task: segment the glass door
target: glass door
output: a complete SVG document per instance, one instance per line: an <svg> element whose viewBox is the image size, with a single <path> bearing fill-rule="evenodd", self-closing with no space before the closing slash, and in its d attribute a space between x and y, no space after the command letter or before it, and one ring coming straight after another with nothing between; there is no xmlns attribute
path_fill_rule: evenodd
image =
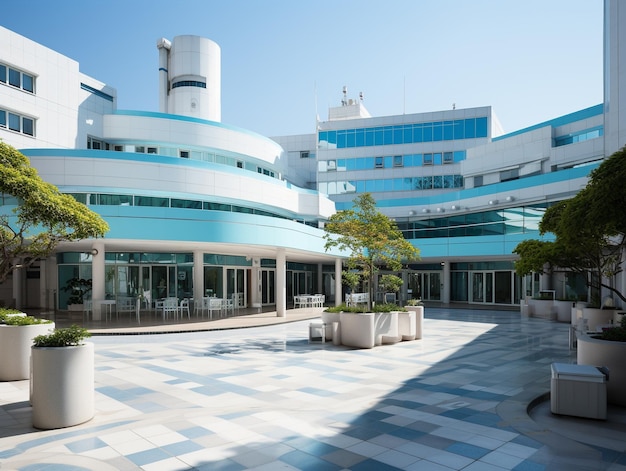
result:
<svg viewBox="0 0 626 471"><path fill-rule="evenodd" d="M275 304L275 270L265 269L261 269L261 275L262 287L261 285L262 303L264 305L268 305Z"/></svg>

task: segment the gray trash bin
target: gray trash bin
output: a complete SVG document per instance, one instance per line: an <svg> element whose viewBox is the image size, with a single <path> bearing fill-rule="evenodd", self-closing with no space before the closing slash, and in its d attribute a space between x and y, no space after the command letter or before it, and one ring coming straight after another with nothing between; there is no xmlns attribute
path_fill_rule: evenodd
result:
<svg viewBox="0 0 626 471"><path fill-rule="evenodd" d="M607 400L606 391L607 371L591 365L584 365L557 363L552 363L551 390L551 412L556 414L598 419L606 419L607 413Z"/></svg>

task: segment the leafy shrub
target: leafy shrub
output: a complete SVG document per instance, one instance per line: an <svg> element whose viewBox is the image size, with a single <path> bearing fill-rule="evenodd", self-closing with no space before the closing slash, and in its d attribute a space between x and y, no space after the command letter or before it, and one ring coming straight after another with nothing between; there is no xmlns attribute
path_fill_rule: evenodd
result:
<svg viewBox="0 0 626 471"><path fill-rule="evenodd" d="M402 311L406 311L406 309L390 303L391 304L377 304L370 310L367 309L367 306L347 306L346 304L342 304L338 306L334 306L330 307L325 310L327 312L339 313L340 312L365 313L370 312L383 312Z"/></svg>
<svg viewBox="0 0 626 471"><path fill-rule="evenodd" d="M5 322L5 320L15 314L22 314L22 312L16 309L0 308L0 322Z"/></svg>
<svg viewBox="0 0 626 471"><path fill-rule="evenodd" d="M45 319L37 318L31 316L12 316L8 317L4 320L4 324L8 325L17 326L31 325L44 324L49 324L53 321Z"/></svg>
<svg viewBox="0 0 626 471"><path fill-rule="evenodd" d="M73 324L71 327L64 328L55 330L55 331L49 334L36 336L33 340L33 346L38 347L64 347L81 345L84 339L91 336L90 332L86 329Z"/></svg>
<svg viewBox="0 0 626 471"><path fill-rule="evenodd" d="M621 324L619 326L606 329L603 329L602 334L600 338L604 340L626 342L626 315L624 315L621 320Z"/></svg>

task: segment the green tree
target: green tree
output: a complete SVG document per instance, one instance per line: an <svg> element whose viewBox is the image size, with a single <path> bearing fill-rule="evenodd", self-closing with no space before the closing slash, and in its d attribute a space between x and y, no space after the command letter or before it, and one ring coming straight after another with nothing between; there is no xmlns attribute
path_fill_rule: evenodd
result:
<svg viewBox="0 0 626 471"><path fill-rule="evenodd" d="M622 271L622 258L625 246L626 226L626 188L624 184L626 177L626 147L609 157L590 173L590 178L586 187L573 198L559 202L546 210L539 225L539 231L542 236L550 232L556 236L555 241L528 240L520 243L513 251L521 257L515 264L517 274L523 275L533 272L549 271L558 267L587 275L587 283L594 293L599 294L602 287L607 289L626 303L626 296L612 284L614 277Z"/></svg>
<svg viewBox="0 0 626 471"><path fill-rule="evenodd" d="M16 149L0 141L0 195L16 197L17 206L10 212L6 205L0 206L0 283L4 282L17 264L26 267L34 263L37 259L46 257L62 242L101 237L108 231L108 225L98 214L90 210L83 204L76 201L72 196L63 194L53 185L42 180L27 158Z"/></svg>
<svg viewBox="0 0 626 471"><path fill-rule="evenodd" d="M382 267L396 272L401 269L403 263L419 260L420 251L405 239L394 221L377 210L375 201L370 193L363 193L353 200L353 208L339 211L331 216L325 226L325 250L335 247L341 250L349 251L350 255L346 262L346 270L358 273L367 283L369 293L368 310L371 306L374 274Z"/></svg>

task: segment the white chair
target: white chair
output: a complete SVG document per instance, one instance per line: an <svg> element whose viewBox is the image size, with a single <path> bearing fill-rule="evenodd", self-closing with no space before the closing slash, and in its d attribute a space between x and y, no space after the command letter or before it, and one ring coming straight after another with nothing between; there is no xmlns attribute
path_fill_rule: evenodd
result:
<svg viewBox="0 0 626 471"><path fill-rule="evenodd" d="M300 308L305 307L306 301L304 296L301 296L297 295L299 296L294 296L294 308Z"/></svg>
<svg viewBox="0 0 626 471"><path fill-rule="evenodd" d="M179 310L181 317L181 319L183 315L186 310L189 319L190 319L189 300L185 298L180 301Z"/></svg>
<svg viewBox="0 0 626 471"><path fill-rule="evenodd" d="M222 311L225 316L228 316L229 310L233 316L234 314L234 302L233 298L227 298L222 300Z"/></svg>
<svg viewBox="0 0 626 471"><path fill-rule="evenodd" d="M207 310L209 319L213 319L213 312L218 312L220 315L222 311L222 300L219 298L205 298L208 302Z"/></svg>
<svg viewBox="0 0 626 471"><path fill-rule="evenodd" d="M238 312L240 308L244 307L244 294L242 293L233 293L232 297L233 299L234 307Z"/></svg>
<svg viewBox="0 0 626 471"><path fill-rule="evenodd" d="M142 302L143 308L147 310L151 310L152 308L151 290L144 290L143 293L142 298Z"/></svg>
<svg viewBox="0 0 626 471"><path fill-rule="evenodd" d="M162 310L163 321L167 316L171 313L177 317L179 308L178 298L174 297L169 297L164 299L157 302L157 307Z"/></svg>

